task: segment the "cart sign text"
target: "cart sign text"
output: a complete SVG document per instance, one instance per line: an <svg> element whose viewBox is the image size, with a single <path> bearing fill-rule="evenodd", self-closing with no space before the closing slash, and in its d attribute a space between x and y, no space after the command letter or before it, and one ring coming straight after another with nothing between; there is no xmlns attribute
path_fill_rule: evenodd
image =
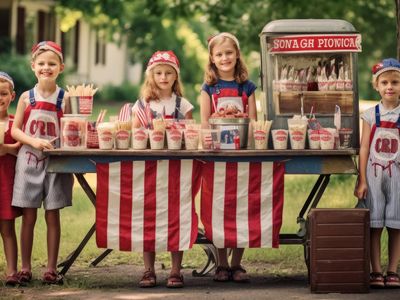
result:
<svg viewBox="0 0 400 300"><path fill-rule="evenodd" d="M271 53L292 53L315 52L361 52L361 34L329 34L327 35L290 35L270 38L268 42L268 51Z"/></svg>

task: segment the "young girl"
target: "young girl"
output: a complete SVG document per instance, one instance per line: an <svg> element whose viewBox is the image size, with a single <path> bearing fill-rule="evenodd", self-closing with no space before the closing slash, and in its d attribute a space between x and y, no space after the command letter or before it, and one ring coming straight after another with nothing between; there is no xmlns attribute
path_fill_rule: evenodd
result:
<svg viewBox="0 0 400 300"><path fill-rule="evenodd" d="M14 286L20 283L17 273L17 242L15 230L15 218L21 215L21 211L11 206L13 186L14 184L14 173L16 161L16 156L19 145L11 136L11 127L13 123L14 117L8 114L8 108L11 101L15 99L14 84L12 78L6 73L0 71L0 121L2 124L2 134L3 138L0 142L0 225L0 232L2 237L5 256L7 265L6 276L6 285Z"/></svg>
<svg viewBox="0 0 400 300"><path fill-rule="evenodd" d="M207 128L209 119L212 113L233 110L236 112L247 113L250 118L256 120L256 109L254 92L256 88L255 84L248 79L248 74L247 69L241 57L239 43L236 37L230 33L222 32L212 37L208 40L209 60L205 73L205 82L202 87L201 96L201 120L203 128ZM215 281L227 281L231 279L235 282L241 282L248 281L249 277L241 265L241 261L244 250L243 248L237 248L232 251L231 267L229 267L227 255L227 249L218 249L219 263L214 278Z"/></svg>
<svg viewBox="0 0 400 300"><path fill-rule="evenodd" d="M42 279L43 283L52 284L62 284L62 277L57 273L56 269L60 240L60 220L59 209L71 205L73 179L71 174L65 174L45 173L48 162L47 156L43 154L42 150L55 148L53 144L58 144L60 119L63 115L63 111L70 112L69 101L64 102L68 97L61 88L57 87L56 80L64 68L62 52L60 45L50 41L45 41L39 43L32 48L32 56L31 67L38 81L34 88L23 93L19 99L12 131L12 136L23 145L19 151L17 160L12 205L23 209L21 232L21 246L22 268L18 275L21 282L28 282L32 279L31 264L31 257L35 222L37 217L37 208L40 208L43 202L47 227L47 246L48 256L47 269L44 273Z"/></svg>
<svg viewBox="0 0 400 300"><path fill-rule="evenodd" d="M148 63L146 71L146 77L141 90L141 97L135 104L133 108L133 127L137 128L142 126L146 128L153 118L159 118L192 119L192 114L193 106L189 101L182 97L182 85L179 78L179 62L175 54L171 51L157 51L152 56ZM183 277L180 272L183 255L183 251L171 252L172 266L170 274L168 278L167 286L172 288L183 287ZM155 263L155 252L144 252L143 257L144 257L145 271L139 285L141 287L154 287L156 284L156 277L154 265Z"/></svg>
<svg viewBox="0 0 400 300"><path fill-rule="evenodd" d="M379 104L365 112L362 116L363 122L361 144L359 156L359 166L360 170L358 182L355 191L355 196L359 199L364 199L366 207L370 209L371 242L370 247L372 272L370 276L370 286L375 287L400 287L399 277L397 271L400 255L400 153L399 148L400 140L399 136L400 128L400 63L396 59L388 58L373 67L373 87L379 92L381 99ZM385 278L383 274L380 260L381 248L381 236L384 226L388 232L388 242L389 260Z"/></svg>

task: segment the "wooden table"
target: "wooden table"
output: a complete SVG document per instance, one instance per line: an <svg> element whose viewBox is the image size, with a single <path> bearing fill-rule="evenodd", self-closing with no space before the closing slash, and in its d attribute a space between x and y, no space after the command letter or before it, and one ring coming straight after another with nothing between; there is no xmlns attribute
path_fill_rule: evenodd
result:
<svg viewBox="0 0 400 300"><path fill-rule="evenodd" d="M297 217L299 228L298 233L286 233L280 234L280 244L301 244L305 245L306 229L304 216L309 208L316 208L329 182L331 174L357 174L357 169L354 159L357 154L357 149L323 150L228 150L212 151L200 150L196 151L188 150L104 150L94 149L76 150L57 149L44 151L50 156L47 172L73 173L91 202L95 205L96 195L85 179L84 173L96 173L96 163L116 162L126 160L153 160L176 159L196 159L208 161L229 161L240 162L263 161L285 161L285 174L315 174L319 176L303 205ZM63 268L60 273L65 274L83 249L95 231L95 223L76 249L58 266ZM206 274L212 270L216 261L215 251L209 248L210 243L201 234L196 242L203 245L208 257L208 262L201 272L196 274ZM92 262L94 266L103 259L111 250L106 250L102 255Z"/></svg>

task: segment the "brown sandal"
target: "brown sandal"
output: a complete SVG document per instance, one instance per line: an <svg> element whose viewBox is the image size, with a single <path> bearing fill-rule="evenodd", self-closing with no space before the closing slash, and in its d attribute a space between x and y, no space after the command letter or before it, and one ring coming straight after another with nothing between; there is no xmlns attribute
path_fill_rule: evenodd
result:
<svg viewBox="0 0 400 300"><path fill-rule="evenodd" d="M21 283L17 273L13 273L15 274L9 275L6 277L5 285L7 286L11 286L13 287L19 285L21 284L19 283Z"/></svg>
<svg viewBox="0 0 400 300"><path fill-rule="evenodd" d="M370 287L373 288L381 288L385 286L385 281L382 273L378 272L373 272L371 273L370 274Z"/></svg>
<svg viewBox="0 0 400 300"><path fill-rule="evenodd" d="M215 272L215 274L213 280L219 282L225 282L229 281L230 276L230 272L229 268L222 266L218 266Z"/></svg>
<svg viewBox="0 0 400 300"><path fill-rule="evenodd" d="M63 276L59 274L54 271L46 271L43 275L42 279L42 283L52 285L50 284L58 285L62 285L63 283Z"/></svg>
<svg viewBox="0 0 400 300"><path fill-rule="evenodd" d="M144 288L156 287L156 276L154 272L149 270L148 270L143 273L143 276L139 283L139 287Z"/></svg>
<svg viewBox="0 0 400 300"><path fill-rule="evenodd" d="M17 273L17 275L21 284L25 284L30 282L32 279L32 272L30 271L25 271L21 270L21 271Z"/></svg>
<svg viewBox="0 0 400 300"><path fill-rule="evenodd" d="M231 267L231 279L233 282L240 283L248 282L250 278L249 277L246 271L241 265L237 266Z"/></svg>
<svg viewBox="0 0 400 300"><path fill-rule="evenodd" d="M167 281L166 287L171 288L181 288L184 286L184 282L183 275L179 274L170 274Z"/></svg>
<svg viewBox="0 0 400 300"><path fill-rule="evenodd" d="M385 279L385 286L391 288L399 288L400 286L400 279L398 274L394 272L388 271L386 276Z"/></svg>

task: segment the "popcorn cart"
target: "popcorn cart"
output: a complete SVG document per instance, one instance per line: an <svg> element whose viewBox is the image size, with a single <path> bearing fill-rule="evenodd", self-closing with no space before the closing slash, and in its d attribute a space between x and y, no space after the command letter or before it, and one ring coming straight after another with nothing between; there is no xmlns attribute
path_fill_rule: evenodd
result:
<svg viewBox="0 0 400 300"><path fill-rule="evenodd" d="M323 127L345 128L353 132L347 148L359 149L359 120L357 74L357 53L361 51L361 36L349 22L342 20L318 19L274 20L265 26L260 34L261 44L261 85L265 100L261 102L265 119L273 120L272 129L287 128L287 120L295 115L315 117ZM334 118L335 112L339 112L339 118Z"/></svg>

